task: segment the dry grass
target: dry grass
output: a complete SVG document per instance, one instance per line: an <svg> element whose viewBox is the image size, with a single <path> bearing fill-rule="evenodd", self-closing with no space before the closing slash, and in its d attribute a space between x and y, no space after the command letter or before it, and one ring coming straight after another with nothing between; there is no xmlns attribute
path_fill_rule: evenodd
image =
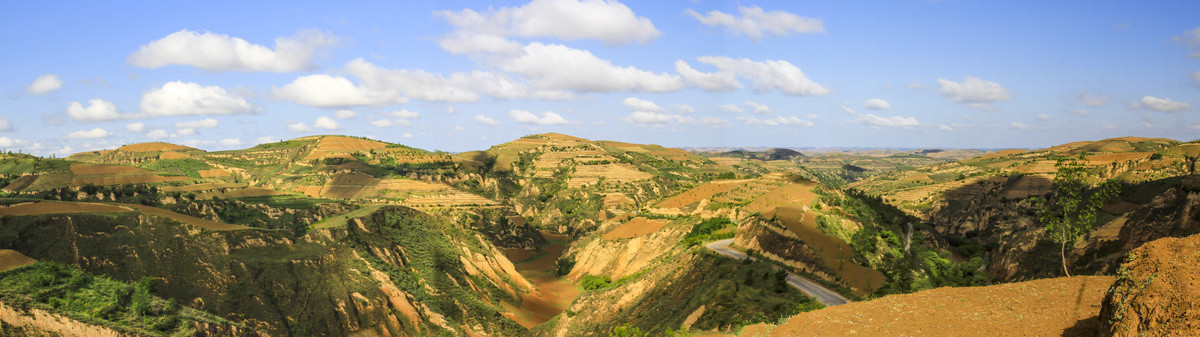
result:
<svg viewBox="0 0 1200 337"><path fill-rule="evenodd" d="M8 249L0 249L0 272L2 272L34 263L37 261L16 251Z"/></svg>
<svg viewBox="0 0 1200 337"><path fill-rule="evenodd" d="M132 144L120 147L116 151L131 152L151 152L168 151L191 150L196 150L195 148L174 144L159 142L151 142L147 143Z"/></svg>
<svg viewBox="0 0 1200 337"><path fill-rule="evenodd" d="M177 213L163 209L154 207L139 205L133 205L131 204L127 207L131 207L144 214L163 217L171 219L181 223L198 227L209 230L218 231L245 230L251 228L243 225L228 224Z"/></svg>
<svg viewBox="0 0 1200 337"><path fill-rule="evenodd" d="M636 217L627 221L620 226L600 237L606 240L614 240L632 238L641 236L656 232L668 223L668 221L660 219L653 220L642 217Z"/></svg>
<svg viewBox="0 0 1200 337"><path fill-rule="evenodd" d="M201 178L209 178L230 176L231 173L223 169L216 168L218 169L201 170L197 171Z"/></svg>
<svg viewBox="0 0 1200 337"><path fill-rule="evenodd" d="M751 180L722 180L707 183L697 186L684 192L666 199L658 203L655 207L662 208L680 208L695 204L705 199L711 198L715 195L728 192L743 186Z"/></svg>
<svg viewBox="0 0 1200 337"><path fill-rule="evenodd" d="M31 203L23 203L0 208L0 216L16 216L33 215L54 214L77 213L106 212L128 212L134 210L128 207L96 203L72 202L33 202Z"/></svg>
<svg viewBox="0 0 1200 337"><path fill-rule="evenodd" d="M173 151L169 151L163 153L159 155L159 159L167 160L176 159L182 159L193 158L189 155Z"/></svg>
<svg viewBox="0 0 1200 337"><path fill-rule="evenodd" d="M349 154L358 151L362 151L385 148L387 144L381 142L347 137L332 136L323 137L318 141L317 145L303 160L308 160L339 157L349 157Z"/></svg>
<svg viewBox="0 0 1200 337"><path fill-rule="evenodd" d="M119 174L146 174L151 172L147 170L139 168L127 166L117 165L85 164L77 164L71 164L70 169L73 174L77 176L84 175Z"/></svg>
<svg viewBox="0 0 1200 337"><path fill-rule="evenodd" d="M1126 152L1124 153L1109 153L1086 156L1087 164L1095 166L1100 165L1106 165L1145 158L1147 158L1152 154L1147 152Z"/></svg>

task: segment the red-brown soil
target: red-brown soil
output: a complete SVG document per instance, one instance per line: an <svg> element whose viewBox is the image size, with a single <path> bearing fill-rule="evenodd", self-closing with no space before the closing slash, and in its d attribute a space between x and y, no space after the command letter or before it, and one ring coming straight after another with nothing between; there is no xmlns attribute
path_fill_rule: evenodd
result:
<svg viewBox="0 0 1200 337"><path fill-rule="evenodd" d="M636 217L624 223L620 226L600 237L606 240L614 240L631 238L645 235L656 232L669 222L666 220L653 220L642 217Z"/></svg>
<svg viewBox="0 0 1200 337"><path fill-rule="evenodd" d="M753 329L756 336L1031 336L1094 336L1099 326L1100 301L1115 278L1104 276L1080 276L1078 277L1048 279L981 287L941 288L909 294L891 295L869 301L855 302L797 315L765 334L759 327Z"/></svg>
<svg viewBox="0 0 1200 337"><path fill-rule="evenodd" d="M1153 241L1131 251L1127 261L1118 272L1119 277L1104 301L1104 307L1100 317L1104 325L1104 333L1116 336L1200 336L1200 264L1200 234L1184 238L1166 238Z"/></svg>
<svg viewBox="0 0 1200 337"><path fill-rule="evenodd" d="M12 269L30 264L36 261L16 251L7 249L0 249L0 272L7 271Z"/></svg>

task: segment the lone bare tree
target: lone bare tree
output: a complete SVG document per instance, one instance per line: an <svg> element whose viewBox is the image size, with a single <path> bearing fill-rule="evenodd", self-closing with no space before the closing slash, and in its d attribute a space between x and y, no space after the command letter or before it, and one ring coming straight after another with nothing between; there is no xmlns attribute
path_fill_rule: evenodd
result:
<svg viewBox="0 0 1200 337"><path fill-rule="evenodd" d="M1037 217L1040 223L1045 226L1053 241L1060 244L1060 253L1063 271L1066 276L1070 276L1066 261L1066 247L1073 245L1080 236L1088 232L1095 226L1098 213L1105 202L1117 196L1120 192L1120 184L1113 178L1094 185L1088 183L1088 168L1082 162L1082 157L1072 160L1061 160L1056 164L1057 172L1053 182L1054 194L1048 201L1038 198L1034 200L1036 207L1040 208Z"/></svg>

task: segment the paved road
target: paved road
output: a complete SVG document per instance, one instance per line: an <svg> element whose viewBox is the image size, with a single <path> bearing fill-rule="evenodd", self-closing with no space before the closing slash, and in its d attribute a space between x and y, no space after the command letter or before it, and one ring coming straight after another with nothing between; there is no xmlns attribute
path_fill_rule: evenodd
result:
<svg viewBox="0 0 1200 337"><path fill-rule="evenodd" d="M829 289L809 279L789 272L787 278L788 284L797 289L813 297L826 306L834 306L849 303L849 300L836 292ZM749 258L754 261L754 258L748 256L742 252L728 247L734 239L726 239L709 243L704 246L709 249L728 256L741 260Z"/></svg>

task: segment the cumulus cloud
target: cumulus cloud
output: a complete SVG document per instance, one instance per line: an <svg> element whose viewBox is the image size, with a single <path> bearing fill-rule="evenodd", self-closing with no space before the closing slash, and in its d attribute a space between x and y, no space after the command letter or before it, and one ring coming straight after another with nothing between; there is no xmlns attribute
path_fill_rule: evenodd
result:
<svg viewBox="0 0 1200 337"><path fill-rule="evenodd" d="M17 139L6 137L0 137L0 148L8 148L27 145L30 143L28 140L21 139Z"/></svg>
<svg viewBox="0 0 1200 337"><path fill-rule="evenodd" d="M244 144L240 139L234 138L225 138L227 139L222 139L217 143L223 146L230 147L243 145Z"/></svg>
<svg viewBox="0 0 1200 337"><path fill-rule="evenodd" d="M1101 106L1105 105L1109 103L1109 98L1103 93L1099 93L1095 96L1091 96L1087 94L1084 90L1078 90L1078 100L1083 104L1089 106Z"/></svg>
<svg viewBox="0 0 1200 337"><path fill-rule="evenodd" d="M1184 31L1182 35L1173 37L1173 40L1182 47L1189 50L1188 57L1195 58L1200 58L1200 26L1192 29Z"/></svg>
<svg viewBox="0 0 1200 337"><path fill-rule="evenodd" d="M209 118L205 118L207 119L193 121L181 122L174 123L174 126L179 129L200 129L215 128L219 125L219 121L215 119Z"/></svg>
<svg viewBox="0 0 1200 337"><path fill-rule="evenodd" d="M774 118L759 119L753 116L739 116L738 119L749 125L774 126L795 126L810 127L814 125L813 121L806 120L793 116L778 116Z"/></svg>
<svg viewBox="0 0 1200 337"><path fill-rule="evenodd" d="M875 110L882 110L891 109L890 104L886 101L878 98L874 98L866 101L864 106L868 109Z"/></svg>
<svg viewBox="0 0 1200 337"><path fill-rule="evenodd" d="M697 118L679 114L671 114L647 111L635 111L621 119L626 122L641 125L660 126L664 124L671 123L694 125L705 125L714 127L729 126L729 120L712 117L703 117Z"/></svg>
<svg viewBox="0 0 1200 337"><path fill-rule="evenodd" d="M707 90L724 91L740 88L740 82L735 86L725 81L734 76L750 80L754 91L759 93L777 90L785 94L802 96L809 95L819 96L829 94L829 90L811 80L797 67L787 61L779 60L754 61L746 58L736 59L724 56L703 56L696 59L701 63L711 65L718 70L714 73L688 73L680 72L690 83ZM684 61L676 62L677 72L687 66L685 70L690 68ZM713 77L724 79L719 81L712 81ZM719 85L709 82L721 82Z"/></svg>
<svg viewBox="0 0 1200 337"><path fill-rule="evenodd" d="M770 107L764 104L752 101L744 101L743 104L750 107L750 111L756 114L768 114L772 112Z"/></svg>
<svg viewBox="0 0 1200 337"><path fill-rule="evenodd" d="M585 50L576 49L557 44L544 44L535 42L525 46L521 55L497 61L500 69L522 75L538 88L548 90L573 90L581 92L608 92L625 90L639 92L664 92L677 91L685 86L683 80L677 75L650 72L630 66L618 66Z"/></svg>
<svg viewBox="0 0 1200 337"><path fill-rule="evenodd" d="M717 107L723 110L730 112L739 113L743 113L744 111L740 106L733 104L721 104L723 105L718 105Z"/></svg>
<svg viewBox="0 0 1200 337"><path fill-rule="evenodd" d="M337 130L342 127L333 119L329 117L325 116L321 116L314 121L313 126L316 128L327 130Z"/></svg>
<svg viewBox="0 0 1200 337"><path fill-rule="evenodd" d="M65 137L72 139L93 139L104 138L112 135L112 132L99 128L95 128L91 130L83 130L72 132Z"/></svg>
<svg viewBox="0 0 1200 337"><path fill-rule="evenodd" d="M86 107L80 103L76 102L69 102L65 113L74 120L82 122L93 122L114 120L127 117L118 111L117 107L114 103L98 98L88 100L88 104Z"/></svg>
<svg viewBox="0 0 1200 337"><path fill-rule="evenodd" d="M549 111L542 112L541 116L527 111L514 109L509 112L509 116L517 122L521 124L546 125L558 125L572 123L560 115Z"/></svg>
<svg viewBox="0 0 1200 337"><path fill-rule="evenodd" d="M676 103L678 104L673 104L668 107L672 110L681 113L689 114L695 112L695 108L690 105L681 103Z"/></svg>
<svg viewBox="0 0 1200 337"><path fill-rule="evenodd" d="M440 39L438 43L444 50L453 54L495 54L508 55L519 54L523 48L522 44L508 39L502 36L474 32L460 31L450 34Z"/></svg>
<svg viewBox="0 0 1200 337"><path fill-rule="evenodd" d="M765 11L759 6L738 6L739 16L713 10L704 15L690 9L684 12L707 26L722 26L731 33L745 35L755 41L760 41L765 34L782 37L797 34L821 33L825 31L822 21L819 19L804 17L781 10Z"/></svg>
<svg viewBox="0 0 1200 337"><path fill-rule="evenodd" d="M731 71L704 73L693 68L685 61L679 60L675 62L676 71L689 83L707 91L718 92L724 92L741 89L742 85L738 81L735 73Z"/></svg>
<svg viewBox="0 0 1200 337"><path fill-rule="evenodd" d="M305 132L311 132L312 128L305 124L300 122L290 122L286 124L289 131L298 133Z"/></svg>
<svg viewBox="0 0 1200 337"><path fill-rule="evenodd" d="M633 97L628 97L622 101L622 105L623 104L637 111L664 112L665 110L654 102Z"/></svg>
<svg viewBox="0 0 1200 337"><path fill-rule="evenodd" d="M473 115L473 120L488 125L495 126L500 124L499 122L492 118L482 115L475 115L474 117Z"/></svg>
<svg viewBox="0 0 1200 337"><path fill-rule="evenodd" d="M1040 114L1036 117L1040 120L1047 121L1052 119L1052 117L1048 115L1044 114Z"/></svg>
<svg viewBox="0 0 1200 337"><path fill-rule="evenodd" d="M0 132L12 131L14 129L12 123L10 119L4 117L0 117Z"/></svg>
<svg viewBox="0 0 1200 337"><path fill-rule="evenodd" d="M134 123L130 123L125 125L126 132L127 131L133 133L141 133L145 131L145 124L140 122L136 122Z"/></svg>
<svg viewBox="0 0 1200 337"><path fill-rule="evenodd" d="M143 94L141 101L141 110L145 113L157 116L212 115L257 113L261 108L249 102L245 98L217 86L205 86L195 83L176 81L166 83L160 88L151 90Z"/></svg>
<svg viewBox="0 0 1200 337"><path fill-rule="evenodd" d="M914 82L906 85L907 88L914 90L922 90L927 88L924 84L920 83L919 78L918 80L914 80Z"/></svg>
<svg viewBox="0 0 1200 337"><path fill-rule="evenodd" d="M344 70L360 80L357 84L344 77L320 74L302 76L282 87L273 89L274 95L279 98L310 106L322 107L381 106L408 102L409 98L432 102L474 102L485 96L507 99L527 98L557 100L570 98L571 94L563 91L537 90L502 73L479 71L453 73L448 76L419 70L382 68L360 58L347 63Z"/></svg>
<svg viewBox="0 0 1200 337"><path fill-rule="evenodd" d="M169 137L169 133L164 129L156 129L146 133L146 137L153 139L163 139Z"/></svg>
<svg viewBox="0 0 1200 337"><path fill-rule="evenodd" d="M1035 127L1024 123L1016 122L1012 122L1011 124L1010 122L1010 127L1021 130L1032 130L1037 128Z"/></svg>
<svg viewBox="0 0 1200 337"><path fill-rule="evenodd" d="M955 102L964 104L971 108L985 110L990 110L994 108L992 104L996 102L1011 100L1011 95L1008 89L995 82L988 81L966 75L962 82L957 82L940 78L937 81L941 88L941 93Z"/></svg>
<svg viewBox="0 0 1200 337"><path fill-rule="evenodd" d="M661 35L649 19L637 16L633 11L618 1L598 0L534 0L523 6L492 9L482 13L469 9L458 11L439 11L434 14L441 17L459 30L477 34L501 37L506 36L514 36L530 38L543 37L552 37L566 40L597 39L611 45L635 42L646 43Z"/></svg>
<svg viewBox="0 0 1200 337"><path fill-rule="evenodd" d="M1183 102L1174 101L1168 98L1161 98L1149 96L1144 96L1136 106L1144 109L1163 112L1177 112L1191 108L1190 104Z"/></svg>
<svg viewBox="0 0 1200 337"><path fill-rule="evenodd" d="M310 62L317 51L337 44L339 39L326 33L314 30L302 31L293 36L277 38L273 49L231 36L206 32L200 33L187 30L182 30L140 47L138 51L128 57L128 62L135 66L151 69L169 65L187 65L214 72L233 71L253 72L257 71L286 72L309 70L317 67Z"/></svg>
<svg viewBox="0 0 1200 337"><path fill-rule="evenodd" d="M386 115L399 118L409 119L413 119L420 118L419 112L407 110L408 109L403 109L396 111L389 112L383 113Z"/></svg>
<svg viewBox="0 0 1200 337"><path fill-rule="evenodd" d="M48 94L61 89L64 83L57 74L45 74L38 77L30 84L25 89L27 94L34 95L41 95Z"/></svg>
<svg viewBox="0 0 1200 337"><path fill-rule="evenodd" d="M865 114L860 119L867 125L883 127L913 127L919 125L918 120L912 117L895 116L889 117L882 117L871 114Z"/></svg>
<svg viewBox="0 0 1200 337"><path fill-rule="evenodd" d="M342 110L338 110L334 112L334 117L340 119L350 119L355 118L357 117L357 113L355 111L351 110L344 109Z"/></svg>

